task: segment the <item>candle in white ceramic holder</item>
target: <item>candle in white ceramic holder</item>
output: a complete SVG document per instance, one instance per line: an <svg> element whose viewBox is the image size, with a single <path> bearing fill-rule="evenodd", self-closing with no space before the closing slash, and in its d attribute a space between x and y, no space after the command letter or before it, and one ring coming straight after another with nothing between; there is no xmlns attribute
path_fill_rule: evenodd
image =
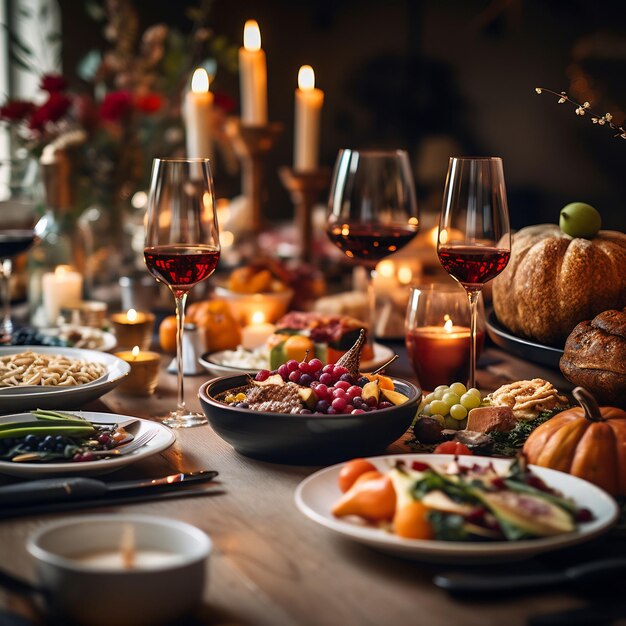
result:
<svg viewBox="0 0 626 626"><path fill-rule="evenodd" d="M82 302L82 296L83 278L81 274L73 269L71 266L61 265L52 272L45 273L42 278L42 287L43 307L48 325L55 325L62 307L76 307Z"/></svg>
<svg viewBox="0 0 626 626"><path fill-rule="evenodd" d="M267 340L275 331L276 327L272 324L266 322L265 314L261 311L257 311L252 314L251 323L242 329L242 347L247 350L252 350L263 345Z"/></svg>
<svg viewBox="0 0 626 626"><path fill-rule="evenodd" d="M321 111L324 99L324 92L315 87L315 76L312 66L305 65L300 68L298 75L298 87L295 92L295 122L294 145L294 171L312 171L318 169L319 157L320 121Z"/></svg>
<svg viewBox="0 0 626 626"><path fill-rule="evenodd" d="M199 68L194 71L191 83L191 88L185 96L184 110L185 116L187 157L192 158L212 158L212 134L211 130L213 95L209 90L209 77L205 69Z"/></svg>
<svg viewBox="0 0 626 626"><path fill-rule="evenodd" d="M253 20L247 20L244 27L244 46L239 49L239 62L241 109L241 124L252 126L265 126L268 120L267 107L267 72L265 52L261 49L261 39L260 30L257 22Z"/></svg>

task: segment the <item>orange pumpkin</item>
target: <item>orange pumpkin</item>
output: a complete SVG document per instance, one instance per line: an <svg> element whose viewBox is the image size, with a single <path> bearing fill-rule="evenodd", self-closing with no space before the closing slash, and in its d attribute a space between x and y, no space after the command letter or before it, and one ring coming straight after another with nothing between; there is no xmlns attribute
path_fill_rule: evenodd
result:
<svg viewBox="0 0 626 626"><path fill-rule="evenodd" d="M538 427L528 438L523 449L529 463L565 472L592 482L614 496L626 496L626 411L615 407L598 407L592 395L578 386L572 393L582 406L563 411Z"/></svg>

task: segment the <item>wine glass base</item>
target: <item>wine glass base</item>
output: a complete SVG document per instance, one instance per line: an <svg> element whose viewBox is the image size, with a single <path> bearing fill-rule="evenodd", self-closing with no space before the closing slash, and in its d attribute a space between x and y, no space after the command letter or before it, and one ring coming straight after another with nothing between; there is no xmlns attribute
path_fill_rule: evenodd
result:
<svg viewBox="0 0 626 626"><path fill-rule="evenodd" d="M162 423L173 429L187 428L205 425L209 422L204 414L186 410L178 410L173 412L162 420Z"/></svg>

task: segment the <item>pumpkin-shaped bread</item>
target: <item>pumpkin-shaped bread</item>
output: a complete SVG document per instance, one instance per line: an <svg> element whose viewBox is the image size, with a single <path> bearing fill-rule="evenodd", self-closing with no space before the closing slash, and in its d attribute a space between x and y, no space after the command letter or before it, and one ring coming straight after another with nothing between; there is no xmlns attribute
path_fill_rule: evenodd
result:
<svg viewBox="0 0 626 626"><path fill-rule="evenodd" d="M613 407L598 407L593 397L584 389L578 387L572 392L582 406L563 411L542 424L531 433L524 446L523 451L529 463L565 472L589 481L604 489L613 496L626 496L626 411Z"/></svg>
<svg viewBox="0 0 626 626"><path fill-rule="evenodd" d="M567 336L580 321L591 319L606 309L620 309L626 306L626 234L613 231L601 231L592 239L572 238L555 225L545 224L523 228L512 237L511 260L506 268L493 284L493 306L498 320L514 334L546 344L562 347Z"/></svg>

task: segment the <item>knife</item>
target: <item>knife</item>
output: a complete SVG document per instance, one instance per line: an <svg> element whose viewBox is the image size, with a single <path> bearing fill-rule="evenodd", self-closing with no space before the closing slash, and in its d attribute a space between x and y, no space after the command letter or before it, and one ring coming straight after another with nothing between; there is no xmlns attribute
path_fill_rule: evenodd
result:
<svg viewBox="0 0 626 626"><path fill-rule="evenodd" d="M626 571L626 558L608 558L578 565L559 571L542 573L503 575L488 575L453 573L436 576L433 581L435 585L453 594L476 594L523 590L575 583L585 583L585 585L601 584L614 579L615 575Z"/></svg>
<svg viewBox="0 0 626 626"><path fill-rule="evenodd" d="M217 471L202 470L198 472L184 473L178 473L155 479L139 479L106 483L105 481L90 478L76 477L42 479L29 482L0 486L0 506L25 505L31 505L50 502L59 502L92 498L98 498L114 492L151 490L157 488L165 488L180 483L185 484L210 481L218 475Z"/></svg>

